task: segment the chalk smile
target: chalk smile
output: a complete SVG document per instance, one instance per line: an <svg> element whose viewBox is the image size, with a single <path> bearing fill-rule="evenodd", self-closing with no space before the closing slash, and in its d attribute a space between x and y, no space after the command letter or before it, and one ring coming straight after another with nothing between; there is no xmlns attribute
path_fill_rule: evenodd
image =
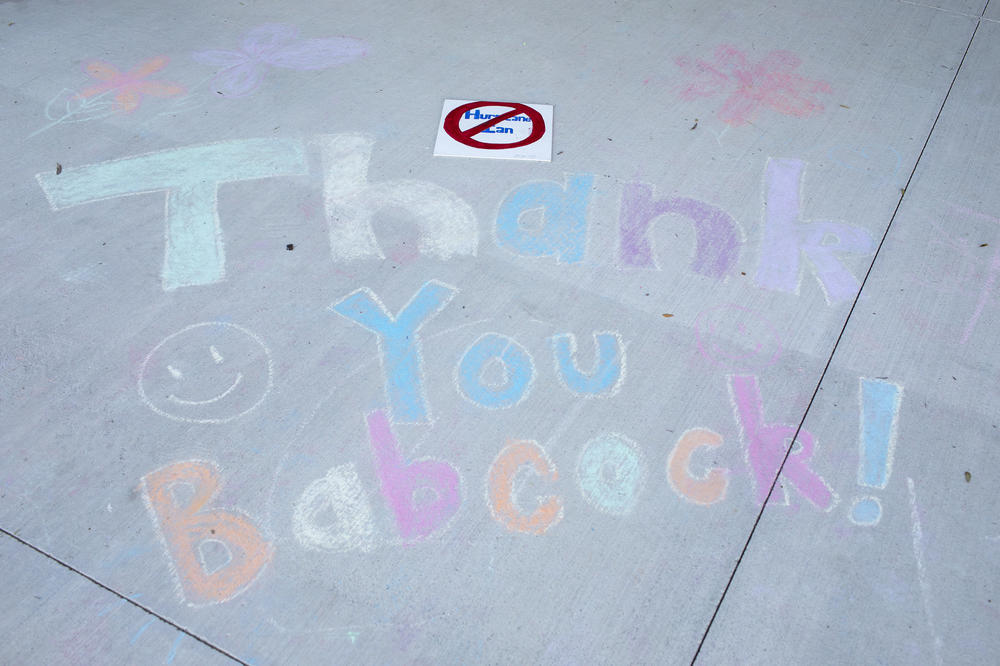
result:
<svg viewBox="0 0 1000 666"><path fill-rule="evenodd" d="M204 405L213 403L223 399L235 390L243 380L243 373L238 373L236 378L232 385L225 391L219 395L206 400L192 401L179 398L173 394L168 395L167 399L177 404L193 406L198 405Z"/></svg>

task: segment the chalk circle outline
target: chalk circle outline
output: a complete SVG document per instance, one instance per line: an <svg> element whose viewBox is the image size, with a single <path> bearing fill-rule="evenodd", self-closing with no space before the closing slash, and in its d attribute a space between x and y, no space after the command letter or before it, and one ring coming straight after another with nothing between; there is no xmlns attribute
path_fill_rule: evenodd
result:
<svg viewBox="0 0 1000 666"><path fill-rule="evenodd" d="M782 355L783 349L782 339L777 330L755 310L730 303L705 309L697 315L694 325L696 344L699 352L704 358L717 367L740 370L757 370L774 365ZM763 345L755 340L750 340L757 343L754 352L738 356L722 348L710 338L726 336L717 332L716 324L726 319L718 316L721 312L738 310L750 317L748 324L756 324L757 328L765 330L775 345L774 351L768 358L766 353L759 353Z"/></svg>
<svg viewBox="0 0 1000 666"><path fill-rule="evenodd" d="M517 102L500 102L479 101L463 104L450 111L445 118L442 128L449 137L460 143L473 148L489 150L495 150L519 148L536 142L544 136L546 129L545 121L540 112L525 104ZM532 130L528 137L519 141L511 143L488 143L479 141L470 137L521 113L527 115L532 123ZM506 112L466 130L462 130L459 126L460 117L465 113L476 108L489 106L511 107L512 111Z"/></svg>
<svg viewBox="0 0 1000 666"><path fill-rule="evenodd" d="M154 412L173 420L191 423L224 423L238 419L256 409L265 399L273 387L273 362L270 351L261 338L246 328L233 323L218 321L208 321L189 325L163 339L145 357L140 368L138 382L138 392L143 402ZM231 416L210 419L186 417L173 414L156 406L146 393L143 385L150 359L165 345L171 340L192 330L207 326L223 326L238 330L252 340L263 350L267 367L267 384L257 401L243 411ZM227 392L231 392L236 386L232 386ZM214 402L214 400L204 402Z"/></svg>

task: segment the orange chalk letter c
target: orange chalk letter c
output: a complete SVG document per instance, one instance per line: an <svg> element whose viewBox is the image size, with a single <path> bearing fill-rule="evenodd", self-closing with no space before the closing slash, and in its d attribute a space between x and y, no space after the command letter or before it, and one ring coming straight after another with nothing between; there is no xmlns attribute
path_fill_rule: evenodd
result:
<svg viewBox="0 0 1000 666"><path fill-rule="evenodd" d="M517 505L514 495L514 483L522 465L529 465L538 476L554 481L558 480L558 474L554 466L536 442L528 440L516 440L508 443L491 465L488 476L487 494L493 517L510 531L533 534L542 534L561 520L563 513L563 501L557 496L539 497L537 510L526 516Z"/></svg>
<svg viewBox="0 0 1000 666"><path fill-rule="evenodd" d="M158 527L172 563L184 598L190 605L202 605L227 601L244 591L252 584L273 556L273 546L263 538L256 526L244 515L232 511L204 508L220 488L219 470L214 464L203 461L183 461L166 466L144 476L142 482L149 511L154 524ZM210 543L217 553L220 547L228 558L220 564L206 562L206 547Z"/></svg>
<svg viewBox="0 0 1000 666"><path fill-rule="evenodd" d="M697 449L703 447L719 447L723 441L722 436L708 429L697 428L685 432L679 439L669 457L667 465L668 479L672 488L679 494L694 503L707 506L725 498L728 481L727 476L728 470L721 468L712 468L703 478L697 478L690 475L688 466L693 453Z"/></svg>

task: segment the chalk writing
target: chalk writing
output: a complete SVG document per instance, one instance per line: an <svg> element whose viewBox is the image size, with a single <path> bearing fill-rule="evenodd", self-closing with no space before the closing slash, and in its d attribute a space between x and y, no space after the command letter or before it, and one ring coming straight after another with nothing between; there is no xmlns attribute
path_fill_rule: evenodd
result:
<svg viewBox="0 0 1000 666"><path fill-rule="evenodd" d="M463 355L456 369L456 381L460 394L475 404L491 409L508 408L518 404L526 398L534 381L535 373L534 366L530 353L513 339L496 333L486 333L476 340Z"/></svg>
<svg viewBox="0 0 1000 666"><path fill-rule="evenodd" d="M369 552L374 548L375 540L372 512L353 463L332 467L325 476L311 483L296 503L293 512L293 531L300 544L309 549L336 552L355 550ZM337 520L334 524L329 524L321 518L331 511Z"/></svg>
<svg viewBox="0 0 1000 666"><path fill-rule="evenodd" d="M530 513L524 513L515 494L518 475L522 473L522 467L529 469L538 476L553 482L559 479L557 470L545 452L536 442L528 440L515 440L508 443L500 452L490 467L487 480L487 499L494 519L510 531L538 535L543 534L562 519L564 510L562 499L557 496L537 497L537 507Z"/></svg>
<svg viewBox="0 0 1000 666"><path fill-rule="evenodd" d="M885 488L892 472L896 439L897 418L903 391L898 385L877 379L860 378L860 405L861 417L860 442L860 461L858 475L858 485L876 489ZM879 522L882 514L882 507L878 498L873 496L863 496L856 499L850 513L850 518L855 524L872 526Z"/></svg>
<svg viewBox="0 0 1000 666"><path fill-rule="evenodd" d="M370 289L358 289L330 307L334 312L357 323L376 334L386 394L394 421L398 423L427 423L431 421L424 390L420 340L417 334L421 327L448 304L457 291L454 287L433 280L425 283L396 316L391 315L375 294Z"/></svg>
<svg viewBox="0 0 1000 666"><path fill-rule="evenodd" d="M272 558L274 549L247 516L231 510L205 508L218 491L221 484L218 466L206 461L190 460L168 465L144 476L141 482L148 511L168 554L182 599L192 606L224 602L230 600L250 587ZM183 503L179 485L187 488L190 498Z"/></svg>
<svg viewBox="0 0 1000 666"><path fill-rule="evenodd" d="M690 269L699 274L715 278L722 278L732 270L738 258L742 240L740 230L734 219L723 210L691 198L681 197L653 200L653 187L640 183L629 183L624 186L621 206L619 259L622 266L630 268L660 268L653 257L649 237L649 230L653 221L665 215L674 214L688 218L695 225L696 235L695 255Z"/></svg>
<svg viewBox="0 0 1000 666"><path fill-rule="evenodd" d="M448 463L430 458L423 458L407 463L403 459L387 418L381 410L368 414L367 423L382 494L393 513L401 536L407 542L422 539L445 527L461 505L460 478L456 469Z"/></svg>
<svg viewBox="0 0 1000 666"><path fill-rule="evenodd" d="M587 220L586 216L593 180L593 174L567 174L565 187L555 182L547 181L527 183L515 189L501 202L496 221L495 231L498 245L520 255L538 257L555 257L558 263L576 263L583 260L586 247ZM542 223L534 228L522 224L522 217L526 212L540 208L544 212Z"/></svg>
<svg viewBox="0 0 1000 666"><path fill-rule="evenodd" d="M729 470L724 468L712 468L705 475L693 476L690 471L690 461L695 451L701 448L716 448L722 445L723 439L718 433L702 428L696 428L687 431L679 438L667 461L667 477L672 489L683 498L699 505L707 506L723 500L727 491Z"/></svg>
<svg viewBox="0 0 1000 666"><path fill-rule="evenodd" d="M769 424L764 421L763 405L756 376L730 376L730 387L737 421L740 426L748 463L755 479L758 500L761 504L767 499L773 482L780 468L783 476L807 499L818 508L829 512L839 499L822 478L808 466L815 449L815 437L804 429L799 429L796 438L796 427L788 424ZM785 458L789 445L793 451Z"/></svg>
<svg viewBox="0 0 1000 666"><path fill-rule="evenodd" d="M386 208L406 211L419 227L419 252L445 261L458 255L475 256L479 245L476 218L469 204L449 190L425 181L395 180L371 183L367 180L373 140L361 134L318 135L309 141L286 139L256 139L181 148L65 170L59 176L47 171L36 176L53 210L116 197L152 192L167 192L163 289L212 284L225 278L224 240L215 203L219 183L306 174L305 145L317 146L322 158L324 201L332 258L335 262L385 257L372 229L373 214ZM851 299L860 285L838 254L868 254L875 244L867 229L838 222L800 222L797 189L805 164L795 159L773 159L768 161L764 233L755 283L766 289L798 294L802 254L807 258L830 305ZM527 183L511 192L500 205L495 226L496 244L520 256L555 258L557 263L582 262L587 244L587 209L594 175L570 174L565 186L550 182ZM719 280L732 272L743 240L738 224L723 210L688 197L653 200L651 187L635 182L624 189L619 229L619 262L622 268L657 268L648 236L651 223L664 214L681 214L695 224L696 244L691 271ZM525 222L526 213L541 211L541 223Z"/></svg>
<svg viewBox="0 0 1000 666"><path fill-rule="evenodd" d="M596 396L610 397L616 394L624 381L626 372L626 346L618 332L595 333L593 335L596 354L592 371L586 375L577 368L577 345L576 338L571 332L550 337L557 377L575 395L587 397Z"/></svg>
<svg viewBox="0 0 1000 666"><path fill-rule="evenodd" d="M583 497L598 510L611 515L625 515L631 512L644 481L645 475L645 464L637 444L622 434L608 433L597 437L589 441L582 450L577 466L577 479Z"/></svg>
<svg viewBox="0 0 1000 666"><path fill-rule="evenodd" d="M839 222L825 221L801 222L800 205L800 185L805 166L799 159L769 159L766 169L766 194L764 231L756 282L764 288L798 294L799 289L801 256L805 255L823 290L828 303L833 304L853 299L860 286L859 282L836 255L847 253L864 255L872 252L876 245L869 231L860 227Z"/></svg>
<svg viewBox="0 0 1000 666"><path fill-rule="evenodd" d="M314 140L320 151L324 172L323 196L329 236L331 257L335 261L346 261L372 257L385 258L374 234L371 217L381 209L400 209L409 213L420 227L419 249L423 253L445 260L457 255L476 256L478 244L478 229L475 214L469 205L451 191L428 182L413 180L396 180L371 183L367 180L374 140L363 135L351 134L319 135Z"/></svg>
<svg viewBox="0 0 1000 666"><path fill-rule="evenodd" d="M281 139L250 139L167 150L64 170L60 176L47 172L38 174L37 178L53 210L124 196L154 192L166 192L165 258L162 272L163 288L169 290L184 286L213 284L225 278L224 243L217 210L217 190L221 183L303 174L307 172L304 148L301 141Z"/></svg>

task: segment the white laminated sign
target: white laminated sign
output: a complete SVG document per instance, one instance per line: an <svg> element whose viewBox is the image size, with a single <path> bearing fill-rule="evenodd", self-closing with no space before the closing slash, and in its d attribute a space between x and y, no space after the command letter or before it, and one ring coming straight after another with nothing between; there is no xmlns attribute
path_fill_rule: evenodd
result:
<svg viewBox="0 0 1000 666"><path fill-rule="evenodd" d="M482 158L551 161L553 108L549 105L504 102L455 100L445 100L439 124L434 150L434 156L475 157Z"/></svg>

